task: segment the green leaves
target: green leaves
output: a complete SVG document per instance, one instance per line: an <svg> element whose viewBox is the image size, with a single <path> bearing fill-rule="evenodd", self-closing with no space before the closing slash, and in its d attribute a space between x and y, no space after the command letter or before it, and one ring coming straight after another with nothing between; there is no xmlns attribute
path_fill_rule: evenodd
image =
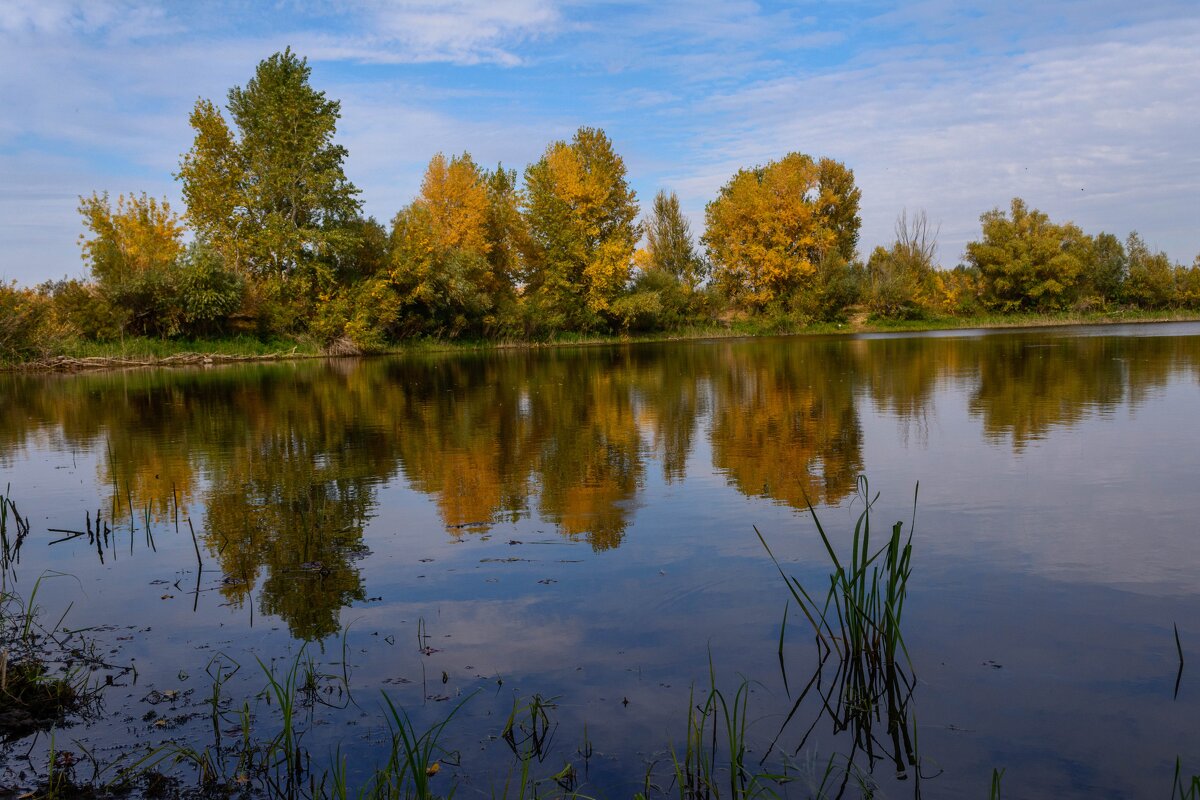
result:
<svg viewBox="0 0 1200 800"><path fill-rule="evenodd" d="M1018 197L1011 202L1011 216L996 208L981 216L983 239L967 244L967 261L981 272L985 304L1003 312L1058 309L1065 307L1073 295L1077 281L1084 268L1088 244L1087 236L1073 223L1053 224L1043 212L1030 208Z"/></svg>
<svg viewBox="0 0 1200 800"><path fill-rule="evenodd" d="M360 208L357 188L343 175L346 148L333 142L341 105L309 86L310 67L288 49L261 62L246 87L234 87L229 93L228 107L237 135L210 101L199 99L190 118L195 135L192 149L182 157L179 174L191 221L199 234L215 246L232 268L260 276L288 276L312 267L317 260L330 257L345 227L354 223Z"/></svg>
<svg viewBox="0 0 1200 800"><path fill-rule="evenodd" d="M707 275L707 264L696 253L693 245L689 223L682 213L677 195L673 192L669 194L661 190L655 197L651 216L645 223L648 260L648 267L672 276L690 293L694 293Z"/></svg>

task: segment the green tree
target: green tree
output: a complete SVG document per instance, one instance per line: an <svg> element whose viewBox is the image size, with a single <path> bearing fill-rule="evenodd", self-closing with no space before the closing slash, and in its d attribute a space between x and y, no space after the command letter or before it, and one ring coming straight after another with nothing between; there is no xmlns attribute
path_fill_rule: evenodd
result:
<svg viewBox="0 0 1200 800"><path fill-rule="evenodd" d="M177 260L176 284L178 295L180 332L192 335L215 335L224 332L230 319L240 308L244 290L244 280L241 275L227 268L215 249L201 242L193 242Z"/></svg>
<svg viewBox="0 0 1200 800"><path fill-rule="evenodd" d="M519 300L516 287L523 279L525 272L525 254L529 251L531 242L527 222L521 210L522 196L518 186L517 172L498 164L495 170L484 173L489 203L487 218L487 236L490 246L487 256L494 285L494 310L485 320L488 334L495 335L522 336L529 332L530 326L523 316L523 307Z"/></svg>
<svg viewBox="0 0 1200 800"><path fill-rule="evenodd" d="M651 215L644 224L646 236L647 266L671 276L683 286L688 293L694 293L706 276L706 264L694 250L689 221L682 214L677 194L659 191L654 200Z"/></svg>
<svg viewBox="0 0 1200 800"><path fill-rule="evenodd" d="M600 129L580 128L570 143L560 141L550 144L540 160L526 169L525 213L529 231L525 294L534 307L542 325L550 329L595 330L611 326L614 320L613 303L623 294L630 279L632 258L639 235L637 196L627 184L625 166L606 135Z"/></svg>
<svg viewBox="0 0 1200 800"><path fill-rule="evenodd" d="M1116 302L1121 299L1128 272L1128 256L1119 238L1113 234L1102 232L1093 238L1080 280L1081 292L1098 298L1106 304Z"/></svg>
<svg viewBox="0 0 1200 800"><path fill-rule="evenodd" d="M1046 214L1030 208L1018 197L1011 202L1011 217L998 208L981 215L982 240L967 244L967 261L978 269L983 285L984 302L992 308L1005 312L1029 310L1048 310L1062 308L1071 296L1084 265L1086 238L1080 229L1072 223L1059 225L1051 222Z"/></svg>
<svg viewBox="0 0 1200 800"><path fill-rule="evenodd" d="M702 282L707 274L707 264L695 251L688 222L682 214L677 196L660 190L654 200L651 212L642 226L646 234L646 246L634 253L634 279L629 293L617 299L612 306L623 330L647 330L681 325L696 317L706 298L700 291Z"/></svg>
<svg viewBox="0 0 1200 800"><path fill-rule="evenodd" d="M1200 308L1200 254L1189 268L1178 264L1175 269L1175 281L1177 301L1180 306L1193 309Z"/></svg>
<svg viewBox="0 0 1200 800"><path fill-rule="evenodd" d="M227 99L233 130L209 100L199 99L190 118L196 135L191 150L182 156L178 178L182 182L189 218L199 235L216 247L230 266L261 278L286 279L301 274L315 286L323 280L322 257L349 244L359 209L358 190L342 172L347 149L333 142L341 104L309 86L310 66L289 49L261 61L247 86L232 88Z"/></svg>
<svg viewBox="0 0 1200 800"><path fill-rule="evenodd" d="M1175 300L1175 273L1169 257L1163 252L1152 252L1136 231L1131 232L1126 242L1129 268L1125 289L1126 298L1143 308L1154 309L1163 309L1173 304Z"/></svg>
<svg viewBox="0 0 1200 800"><path fill-rule="evenodd" d="M931 231L926 214L922 211L910 221L905 211L896 220L896 238L889 248L877 247L871 255L867 265L869 284L868 304L872 312L881 316L910 319L922 316L931 304L936 293L935 280L936 231Z"/></svg>
<svg viewBox="0 0 1200 800"><path fill-rule="evenodd" d="M853 259L860 225L858 209L861 192L854 185L853 172L834 160L822 159L819 163L806 154L790 153L779 161L736 173L706 209L706 232L703 238L712 262L715 282L734 300L759 309L771 304L816 305L812 297L819 293L820 269L825 258L835 255L842 264Z"/></svg>

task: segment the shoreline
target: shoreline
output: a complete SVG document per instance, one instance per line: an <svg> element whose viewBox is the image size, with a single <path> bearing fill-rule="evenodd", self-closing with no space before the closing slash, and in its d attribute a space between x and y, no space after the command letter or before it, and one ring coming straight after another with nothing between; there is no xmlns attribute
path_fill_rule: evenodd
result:
<svg viewBox="0 0 1200 800"><path fill-rule="evenodd" d="M239 363L272 362L495 350L529 350L578 347L594 347L662 342L695 342L712 340L785 336L851 336L865 334L913 334L960 330L1008 330L1181 322L1200 322L1200 313L1174 311L1103 314L1078 314L951 317L916 320L867 320L862 317L839 323L819 323L798 328L783 327L775 330L748 324L720 327L696 327L658 333L585 336L544 341L492 340L473 341L417 340L378 352L364 353L331 352L301 340L292 340L293 347L264 353L184 350L197 342L180 343L181 350L163 355L146 351L170 349L170 340L143 340L145 349L123 343L89 345L89 350L111 350L113 355L57 355L35 360L0 364L0 373L71 373L110 370L204 366ZM213 345L236 341L236 337L210 340Z"/></svg>

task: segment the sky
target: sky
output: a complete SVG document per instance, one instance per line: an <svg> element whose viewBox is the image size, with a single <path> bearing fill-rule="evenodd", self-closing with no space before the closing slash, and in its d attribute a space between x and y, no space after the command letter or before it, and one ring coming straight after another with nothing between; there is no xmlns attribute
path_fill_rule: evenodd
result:
<svg viewBox="0 0 1200 800"><path fill-rule="evenodd" d="M696 236L703 232L704 206L739 168L761 165L794 151L840 160L852 169L863 194L861 253L892 240L897 215L924 212L939 232L938 260L947 268L959 263L966 243L979 235L979 215L1021 197L1056 221L1072 220L1089 233L1138 231L1150 246L1187 265L1200 253L1200 3L1190 0L996 2L833 0L809 3L577 0L240 0L154 3L132 0L0 0L0 278L28 284L87 272L78 252L80 195L149 192L184 210L174 173L193 136L186 118L199 97L224 105L230 87L246 85L259 61L288 46L310 62L313 86L342 103L337 140L349 149L346 174L361 189L365 212L386 223L414 196L431 155L470 152L479 164L522 168L581 126L603 127L621 155L644 209L659 189L677 192Z"/></svg>

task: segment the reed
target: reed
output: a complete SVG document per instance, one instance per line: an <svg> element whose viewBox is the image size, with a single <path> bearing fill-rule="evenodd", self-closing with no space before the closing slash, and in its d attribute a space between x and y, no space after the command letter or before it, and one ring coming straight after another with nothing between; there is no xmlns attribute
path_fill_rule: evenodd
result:
<svg viewBox="0 0 1200 800"><path fill-rule="evenodd" d="M434 798L433 780L440 770L439 754L446 752L439 742L446 728L456 715L475 693L464 697L441 721L419 734L404 709L395 705L385 692L384 699L387 707L388 721L392 741L390 757L384 768L377 773L367 793L374 798L415 798L422 800Z"/></svg>
<svg viewBox="0 0 1200 800"><path fill-rule="evenodd" d="M1180 800L1200 800L1200 775L1193 775L1188 778L1184 776L1181 759L1177 756L1175 767L1175 771L1172 783L1172 789L1171 800L1175 800L1178 796Z"/></svg>
<svg viewBox="0 0 1200 800"><path fill-rule="evenodd" d="M906 536L903 522L896 522L880 544L872 539L872 512L879 495L871 495L867 479L860 475L856 492L864 508L856 520L848 554L841 555L810 502L808 508L832 566L825 595L807 590L797 578L786 573L759 530L754 530L814 633L819 655L817 670L795 701L780 730L777 742L812 690L821 696L821 713L832 719L835 733L846 731L852 736L851 762L856 752L865 752L871 765L883 757L890 759L901 777L918 764L915 729L910 706L916 679L902 633L902 617L912 569L912 539L916 516L917 490L914 494L912 523ZM798 753L817 724L815 720L796 747ZM781 630L780 661L785 678L784 638ZM833 677L827 680L825 673L832 660ZM877 730L880 720L887 720L882 733Z"/></svg>
<svg viewBox="0 0 1200 800"><path fill-rule="evenodd" d="M678 751L673 744L669 749L672 785L680 800L718 800L723 797L745 800L762 797L779 797L778 788L794 779L785 766L782 772L763 770L761 762L756 769L749 757L749 743L751 682L742 677L731 697L718 684L714 662L709 658L708 686L698 697L695 686L690 690L683 748ZM638 794L644 800L652 794L648 775L646 792Z"/></svg>

